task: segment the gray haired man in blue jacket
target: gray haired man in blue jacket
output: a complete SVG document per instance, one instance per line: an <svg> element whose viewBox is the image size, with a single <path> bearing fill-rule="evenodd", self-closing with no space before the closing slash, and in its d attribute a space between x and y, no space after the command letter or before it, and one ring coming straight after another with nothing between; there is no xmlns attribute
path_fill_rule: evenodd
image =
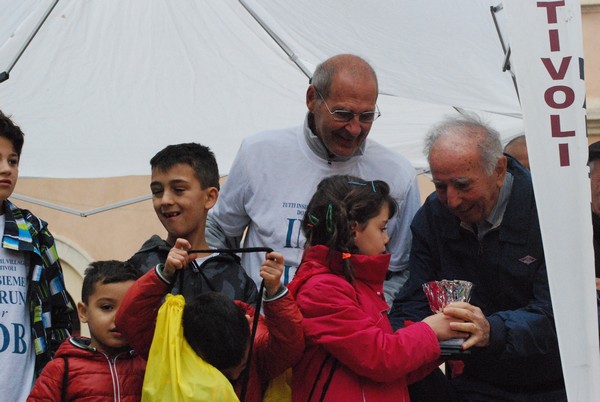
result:
<svg viewBox="0 0 600 402"><path fill-rule="evenodd" d="M461 401L487 401L508 400L531 401L566 401L566 397L550 295L543 247L530 173L512 158L503 154L499 134L476 117L462 116L443 121L431 130L426 139L425 151L428 158L435 190L416 214L411 226L413 236L409 266L410 278L395 300L391 315L392 324L399 328L407 321L419 321L432 313L422 287L428 281L447 279L467 280L473 283L470 302L457 302L444 309L446 314L463 319L463 323L451 324L453 329L466 332L470 335L461 348L470 352L463 357L464 367L451 373L451 383Z"/></svg>

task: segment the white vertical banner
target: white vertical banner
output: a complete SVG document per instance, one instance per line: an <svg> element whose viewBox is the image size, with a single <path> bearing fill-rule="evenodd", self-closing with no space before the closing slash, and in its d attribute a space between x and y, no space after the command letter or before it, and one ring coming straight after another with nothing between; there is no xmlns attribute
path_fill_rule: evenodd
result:
<svg viewBox="0 0 600 402"><path fill-rule="evenodd" d="M600 354L593 254L590 200L591 196L587 164L588 148L585 117L585 87L583 73L583 52L580 2L576 0L558 1L503 0L505 19L511 53L511 66L516 76L523 115L530 163L544 247L559 343L562 364L569 401L597 401L600 396Z"/></svg>

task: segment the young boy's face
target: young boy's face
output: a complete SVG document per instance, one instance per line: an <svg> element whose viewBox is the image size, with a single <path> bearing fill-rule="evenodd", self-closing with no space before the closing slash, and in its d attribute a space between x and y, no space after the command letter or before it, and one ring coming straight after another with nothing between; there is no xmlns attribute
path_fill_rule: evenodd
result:
<svg viewBox="0 0 600 402"><path fill-rule="evenodd" d="M18 173L19 157L17 154L11 141L4 137L0 137L0 202L8 198L12 194L18 179Z"/></svg>
<svg viewBox="0 0 600 402"><path fill-rule="evenodd" d="M174 245L176 238L183 238L189 241L194 248L196 242L200 239L204 240L205 223L208 210L214 206L218 195L218 190L214 187L209 187L203 190L199 181L195 176L193 168L187 164L177 164L166 171L158 169L152 169L151 182L151 188L153 204L156 214L168 233L167 241Z"/></svg>
<svg viewBox="0 0 600 402"><path fill-rule="evenodd" d="M109 355L114 355L119 352L128 347L128 343L117 329L115 325L115 316L126 293L134 282L134 280L105 284L100 282L96 283L95 290L89 297L86 305L82 302L78 303L78 313L80 321L88 324L91 340L91 345Z"/></svg>

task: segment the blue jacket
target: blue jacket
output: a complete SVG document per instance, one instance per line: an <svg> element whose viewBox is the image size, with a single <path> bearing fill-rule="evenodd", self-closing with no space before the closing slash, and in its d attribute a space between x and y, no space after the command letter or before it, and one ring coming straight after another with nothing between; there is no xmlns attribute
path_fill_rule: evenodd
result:
<svg viewBox="0 0 600 402"><path fill-rule="evenodd" d="M490 343L488 347L476 349L465 362L464 375L510 390L543 390L562 386L563 380L539 223L530 174L509 157L508 170L514 177L513 185L508 204L500 226L488 232L480 242L474 233L462 227L458 218L442 205L435 193L430 195L415 217L411 226L413 241L409 266L410 278L395 300L390 317L394 329L403 326L404 320L418 321L432 313L421 285L431 280L458 279L470 281L474 284L470 303L482 309L490 324Z"/></svg>

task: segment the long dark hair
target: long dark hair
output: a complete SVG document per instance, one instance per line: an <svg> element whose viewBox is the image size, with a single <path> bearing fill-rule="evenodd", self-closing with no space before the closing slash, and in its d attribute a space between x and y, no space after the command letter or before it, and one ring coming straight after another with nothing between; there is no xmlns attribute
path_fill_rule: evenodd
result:
<svg viewBox="0 0 600 402"><path fill-rule="evenodd" d="M306 248L316 245L325 245L332 251L347 253L356 253L358 249L354 242L353 227L356 222L361 230L368 220L378 215L383 205L387 203L390 219L397 211L397 204L395 200L390 194L390 189L387 183L381 180L367 181L357 177L346 175L337 175L325 178L319 184L307 207L302 223L302 229L306 239ZM346 279L351 283L354 279L354 269L348 259L343 259L343 272Z"/></svg>

